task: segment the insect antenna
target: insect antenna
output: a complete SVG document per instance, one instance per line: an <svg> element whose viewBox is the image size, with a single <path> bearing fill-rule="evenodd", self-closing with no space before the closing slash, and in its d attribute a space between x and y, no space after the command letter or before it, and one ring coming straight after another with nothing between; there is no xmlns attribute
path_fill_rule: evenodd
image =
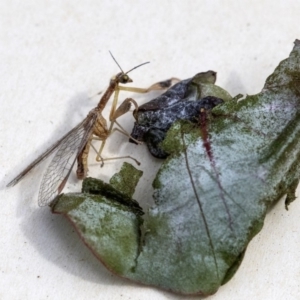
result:
<svg viewBox="0 0 300 300"><path fill-rule="evenodd" d="M123 74L127 74L135 69L136 69L146 64L151 63L149 62L145 62L141 64L136 66L125 73L124 72L119 64L111 52L110 50L109 52L113 59L120 69Z"/></svg>
<svg viewBox="0 0 300 300"><path fill-rule="evenodd" d="M124 74L124 72L119 64L111 52L110 50L109 52L110 54L117 65L120 69L123 74Z"/></svg>
<svg viewBox="0 0 300 300"><path fill-rule="evenodd" d="M145 62L137 66L136 66L130 70L125 73L126 74L127 74L132 71L146 64L151 63L149 61L147 62Z"/></svg>

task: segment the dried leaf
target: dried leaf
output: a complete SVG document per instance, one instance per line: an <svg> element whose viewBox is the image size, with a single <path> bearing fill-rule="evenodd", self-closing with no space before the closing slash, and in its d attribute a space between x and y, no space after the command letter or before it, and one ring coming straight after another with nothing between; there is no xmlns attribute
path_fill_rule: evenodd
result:
<svg viewBox="0 0 300 300"><path fill-rule="evenodd" d="M169 154L161 149L160 145L172 124L178 120L188 120L196 123L200 109L210 110L217 105L232 99L230 95L226 91L214 84L216 80L216 72L212 71L198 73L191 78L182 81L176 84L163 94L156 98L140 106L139 109L134 111L134 116L136 120L131 135L135 139L146 143L150 152L154 157L161 158L166 158Z"/></svg>

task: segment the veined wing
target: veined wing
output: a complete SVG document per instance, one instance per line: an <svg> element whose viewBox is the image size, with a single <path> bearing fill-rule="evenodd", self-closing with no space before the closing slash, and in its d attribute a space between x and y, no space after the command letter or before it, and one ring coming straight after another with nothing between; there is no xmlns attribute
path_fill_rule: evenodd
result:
<svg viewBox="0 0 300 300"><path fill-rule="evenodd" d="M6 186L12 186L19 182L27 173L51 154L56 151L55 155L49 165L43 177L40 188L38 202L40 206L44 206L51 202L54 198L57 195L61 192L68 178L77 157L87 143L88 139L92 133L93 126L97 117L97 113L90 112L88 116L80 123L65 135L45 152L35 160Z"/></svg>

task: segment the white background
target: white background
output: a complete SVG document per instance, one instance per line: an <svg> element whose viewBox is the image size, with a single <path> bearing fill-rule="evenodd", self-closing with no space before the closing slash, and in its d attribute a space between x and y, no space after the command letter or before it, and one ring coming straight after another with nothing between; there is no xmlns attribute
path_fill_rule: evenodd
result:
<svg viewBox="0 0 300 300"><path fill-rule="evenodd" d="M94 257L83 244L69 223L60 216L52 215L47 208L38 208L37 195L41 175L47 164L42 164L14 188L5 188L6 184L43 151L86 116L89 110L95 106L100 96L89 98L105 89L111 76L120 72L107 51L112 51L124 70L128 70L138 64L150 60L150 64L131 73L135 86L146 87L157 81L174 76L184 79L192 76L199 71L214 70L218 72L218 84L234 95L238 93L253 94L260 92L266 78L282 60L289 55L295 39L300 37L300 2L296 0L208 1L115 1L94 0L86 1L44 1L0 1L0 123L0 193L0 299L198 299L179 296L150 287L141 286L110 274ZM300 299L300 223L300 202L298 199L286 212L282 201L276 204L267 217L262 231L250 244L243 263L233 279L208 299ZM151 182L160 162L151 158L145 147L128 144L125 136L115 133L110 139L104 153L105 157L131 154L142 162L141 167L145 172L134 197L144 202L144 207L151 205ZM92 160L89 174L106 180L120 168L121 161L108 162L102 169ZM80 184L72 173L66 192L80 189ZM133 123L133 115L129 114L119 121L130 131ZM153 95L134 97L140 103L150 100ZM120 98L129 97L128 93L122 93Z"/></svg>

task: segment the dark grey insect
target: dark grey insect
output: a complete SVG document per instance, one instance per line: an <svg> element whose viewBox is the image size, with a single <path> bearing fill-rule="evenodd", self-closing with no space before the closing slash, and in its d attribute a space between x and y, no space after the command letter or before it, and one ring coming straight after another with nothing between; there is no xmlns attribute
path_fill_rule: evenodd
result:
<svg viewBox="0 0 300 300"><path fill-rule="evenodd" d="M192 122L197 122L201 108L209 111L217 105L223 103L222 99L212 96L202 97L201 88L201 84L214 84L216 80L216 72L212 71L197 73L194 77L184 80L176 84L163 94L139 107L133 114L136 120L131 135L135 139L139 141L144 141L147 145L149 150L154 157L161 158L165 158L169 155L165 151L161 149L160 144L165 138L167 131L176 120L188 120Z"/></svg>

